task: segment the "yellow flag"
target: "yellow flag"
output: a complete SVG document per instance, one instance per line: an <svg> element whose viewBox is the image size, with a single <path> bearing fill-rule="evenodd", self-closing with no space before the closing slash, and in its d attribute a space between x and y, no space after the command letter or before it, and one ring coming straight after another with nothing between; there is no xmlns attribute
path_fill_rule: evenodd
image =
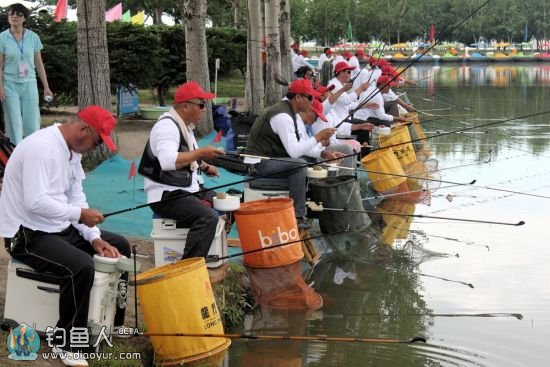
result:
<svg viewBox="0 0 550 367"><path fill-rule="evenodd" d="M144 11L140 11L135 15L131 17L132 24L143 25L144 23Z"/></svg>

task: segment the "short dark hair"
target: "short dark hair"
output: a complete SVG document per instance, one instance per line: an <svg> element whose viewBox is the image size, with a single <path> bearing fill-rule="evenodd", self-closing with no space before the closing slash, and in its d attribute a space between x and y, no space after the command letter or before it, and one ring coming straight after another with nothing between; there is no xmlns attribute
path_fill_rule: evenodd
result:
<svg viewBox="0 0 550 367"><path fill-rule="evenodd" d="M304 78L307 73L309 72L313 72L313 69L307 66L303 66L299 68L298 68L295 74L297 78Z"/></svg>
<svg viewBox="0 0 550 367"><path fill-rule="evenodd" d="M296 93L288 92L285 97L289 100L290 100L294 99L297 94Z"/></svg>
<svg viewBox="0 0 550 367"><path fill-rule="evenodd" d="M25 19L28 19L30 14L30 10L23 5L19 3L14 3L7 7L7 13L8 15L14 13L21 13L23 14Z"/></svg>
<svg viewBox="0 0 550 367"><path fill-rule="evenodd" d="M326 51L330 50L330 47L326 47L325 49L324 47L323 53L326 53Z"/></svg>

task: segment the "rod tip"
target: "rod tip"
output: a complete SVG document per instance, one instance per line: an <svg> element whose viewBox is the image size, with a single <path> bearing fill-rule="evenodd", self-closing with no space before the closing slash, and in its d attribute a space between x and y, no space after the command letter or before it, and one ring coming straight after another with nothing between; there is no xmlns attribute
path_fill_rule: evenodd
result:
<svg viewBox="0 0 550 367"><path fill-rule="evenodd" d="M518 222L515 226L521 226L525 224L526 223L522 220L523 221Z"/></svg>
<svg viewBox="0 0 550 367"><path fill-rule="evenodd" d="M410 343L421 342L426 343L427 341L428 340L424 337L420 336L417 336L413 338L408 342Z"/></svg>

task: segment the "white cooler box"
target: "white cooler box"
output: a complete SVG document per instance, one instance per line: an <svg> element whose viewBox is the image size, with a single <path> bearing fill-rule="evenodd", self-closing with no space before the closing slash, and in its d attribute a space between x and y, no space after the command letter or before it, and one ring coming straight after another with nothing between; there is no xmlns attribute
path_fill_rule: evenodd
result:
<svg viewBox="0 0 550 367"><path fill-rule="evenodd" d="M261 178L253 180L244 183L244 202L248 202L258 200L263 200L272 198L289 197L288 183L286 179L276 178ZM248 176L245 178L253 178L252 176Z"/></svg>
<svg viewBox="0 0 550 367"><path fill-rule="evenodd" d="M44 332L48 326L55 327L59 318L59 277L48 273L38 273L26 265L11 258L8 265L8 274L4 316L5 320L13 321L18 324L25 322L39 332ZM90 297L88 324L93 334L97 334L102 326L106 326L106 333L111 335L116 308L116 295L120 273L104 273L96 271Z"/></svg>
<svg viewBox="0 0 550 367"><path fill-rule="evenodd" d="M153 229L151 235L154 241L155 267L160 266L177 261L182 258L189 228L178 228L175 220L164 218L153 218ZM216 233L208 254L220 257L227 256L227 236L225 230L225 220L220 218L216 229ZM207 267L214 268L221 266L226 260L221 260L214 262L207 262Z"/></svg>

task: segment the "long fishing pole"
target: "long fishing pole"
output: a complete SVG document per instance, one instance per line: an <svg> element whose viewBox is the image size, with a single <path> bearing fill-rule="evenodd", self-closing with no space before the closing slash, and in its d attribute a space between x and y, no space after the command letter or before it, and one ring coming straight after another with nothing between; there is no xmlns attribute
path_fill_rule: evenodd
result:
<svg viewBox="0 0 550 367"><path fill-rule="evenodd" d="M475 223L486 224L490 224L512 226L521 226L526 223L522 220L516 223L491 221L479 220L463 218L447 217L433 216L418 214L406 214L390 212L379 211L373 210L366 210L343 208L327 208L320 204L313 202L309 201L307 204L313 212L328 211L346 212L359 213L368 213L387 215L410 217L419 218L424 218L446 220L466 222Z"/></svg>
<svg viewBox="0 0 550 367"><path fill-rule="evenodd" d="M296 163L296 167L290 168L252 177L241 180L204 189L192 193L188 192L184 192L183 194L160 200L156 202L147 203L108 213L103 214L104 218L119 214L151 206L156 203L166 202L190 196L196 196L201 194L207 192L231 186L237 184L251 182L260 179L274 176L299 170L305 168L324 163L338 161L345 158L357 156L357 152L353 154L347 155L337 158L329 159L317 162L311 163L306 162L302 163ZM295 163L290 161L286 160L286 162Z"/></svg>
<svg viewBox="0 0 550 367"><path fill-rule="evenodd" d="M367 103L383 89L389 85L409 68L420 60L420 58L426 54L431 50L438 44L440 43L440 40L436 40L434 44L429 47L424 51L404 68L396 74L392 74L392 78L387 82L380 88L376 88L376 91L374 91L361 102L355 109L351 111L345 119L335 126L337 128L350 117ZM469 19L490 2L490 0L486 1L472 12L465 18L456 25L448 31L451 32L460 26ZM421 48L419 47L417 51Z"/></svg>
<svg viewBox="0 0 550 367"><path fill-rule="evenodd" d="M338 342L376 343L405 344L411 344L417 342L421 342L426 343L426 337L418 336L408 340L385 338L363 338L341 337L335 337L324 335L308 335L304 336L292 335L277 335L255 334L248 333L244 334L230 334L226 333L220 334L181 333L168 333L146 332L140 332L139 336L170 337L194 337L242 339L257 340L281 340L304 341Z"/></svg>
<svg viewBox="0 0 550 367"><path fill-rule="evenodd" d="M494 313L477 313L473 314L453 313L424 313L388 314L374 313L352 314L323 315L323 318L333 318L340 319L346 317L367 317L378 316L383 318L386 317L413 316L443 317L461 317L484 318L506 318L508 317L515 318L518 320L522 320L524 316L520 313L506 313L496 312Z"/></svg>

